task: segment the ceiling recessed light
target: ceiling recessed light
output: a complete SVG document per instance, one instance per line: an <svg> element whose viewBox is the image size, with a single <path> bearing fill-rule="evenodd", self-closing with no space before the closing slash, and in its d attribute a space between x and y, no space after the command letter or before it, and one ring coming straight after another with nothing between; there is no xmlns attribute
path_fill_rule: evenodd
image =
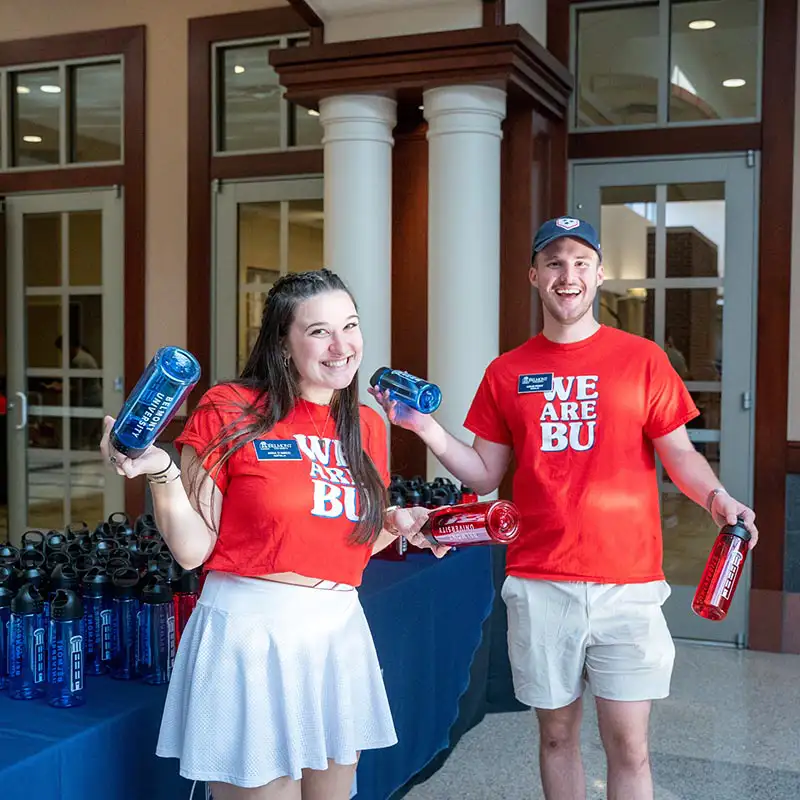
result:
<svg viewBox="0 0 800 800"><path fill-rule="evenodd" d="M308 115L317 117L320 116L320 112L318 110L312 109L308 109Z"/></svg>
<svg viewBox="0 0 800 800"><path fill-rule="evenodd" d="M16 93L19 94L29 94L30 92L31 91L29 87L21 85L16 86Z"/></svg>
<svg viewBox="0 0 800 800"><path fill-rule="evenodd" d="M61 87L56 85L42 85L40 88L41 91L45 93L53 93L53 94L61 92Z"/></svg>
<svg viewBox="0 0 800 800"><path fill-rule="evenodd" d="M419 105L418 108L419 110L423 110L424 112L424 105Z"/></svg>
<svg viewBox="0 0 800 800"><path fill-rule="evenodd" d="M715 27L717 23L713 20L709 19L700 19L689 22L688 27L693 30L707 30L711 29Z"/></svg>
<svg viewBox="0 0 800 800"><path fill-rule="evenodd" d="M746 80L739 78L731 78L723 81L722 84L724 87L731 88L738 88L746 85Z"/></svg>
<svg viewBox="0 0 800 800"><path fill-rule="evenodd" d="M31 143L42 143L42 137L34 135L26 135L22 137L24 142Z"/></svg>
<svg viewBox="0 0 800 800"><path fill-rule="evenodd" d="M245 72L246 70L244 66L240 65L235 65L234 68L234 72L237 74L241 74Z"/></svg>

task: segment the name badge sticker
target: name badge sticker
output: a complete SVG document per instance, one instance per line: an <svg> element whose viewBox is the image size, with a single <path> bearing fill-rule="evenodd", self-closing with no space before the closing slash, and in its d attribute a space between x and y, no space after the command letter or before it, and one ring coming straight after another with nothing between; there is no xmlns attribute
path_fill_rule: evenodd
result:
<svg viewBox="0 0 800 800"><path fill-rule="evenodd" d="M540 374L527 374L518 376L518 394L537 393L552 391L553 383L554 373L544 373Z"/></svg>
<svg viewBox="0 0 800 800"><path fill-rule="evenodd" d="M257 460L262 461L301 461L302 457L296 440L278 440L256 439L253 443L255 450Z"/></svg>

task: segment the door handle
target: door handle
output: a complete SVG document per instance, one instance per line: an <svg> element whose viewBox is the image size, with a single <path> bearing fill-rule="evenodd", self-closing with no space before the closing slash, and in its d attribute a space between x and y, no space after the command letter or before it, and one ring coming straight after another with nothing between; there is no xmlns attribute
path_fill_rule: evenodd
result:
<svg viewBox="0 0 800 800"><path fill-rule="evenodd" d="M19 400L20 410L20 422L14 426L16 430L22 430L27 426L28 420L28 401L27 396L25 393L17 391L15 394Z"/></svg>

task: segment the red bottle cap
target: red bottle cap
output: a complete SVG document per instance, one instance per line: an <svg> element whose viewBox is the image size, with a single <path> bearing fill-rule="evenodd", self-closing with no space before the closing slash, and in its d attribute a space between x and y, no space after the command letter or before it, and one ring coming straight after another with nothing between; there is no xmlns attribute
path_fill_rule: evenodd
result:
<svg viewBox="0 0 800 800"><path fill-rule="evenodd" d="M518 534L520 516L516 506L506 501L497 501L490 509L487 516L487 527L491 529L497 540L509 542L515 539Z"/></svg>

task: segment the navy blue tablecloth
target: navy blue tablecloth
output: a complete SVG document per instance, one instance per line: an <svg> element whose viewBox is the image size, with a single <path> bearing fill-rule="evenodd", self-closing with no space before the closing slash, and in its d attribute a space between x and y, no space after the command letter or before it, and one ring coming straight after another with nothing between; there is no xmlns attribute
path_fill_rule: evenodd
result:
<svg viewBox="0 0 800 800"><path fill-rule="evenodd" d="M459 700L467 689L473 657L481 642L482 624L491 611L494 595L489 548L475 548L452 553L440 561L427 554L414 555L404 562L371 561L359 593L374 637L400 742L393 748L363 753L357 775L358 800L385 800L449 746L449 732L459 713ZM5 800L172 800L187 800L192 785L178 776L177 761L156 758L154 752L166 689L90 676L86 680L87 705L76 709L52 709L42 701L14 701L0 692L0 799ZM195 800L203 796L198 787Z"/></svg>

